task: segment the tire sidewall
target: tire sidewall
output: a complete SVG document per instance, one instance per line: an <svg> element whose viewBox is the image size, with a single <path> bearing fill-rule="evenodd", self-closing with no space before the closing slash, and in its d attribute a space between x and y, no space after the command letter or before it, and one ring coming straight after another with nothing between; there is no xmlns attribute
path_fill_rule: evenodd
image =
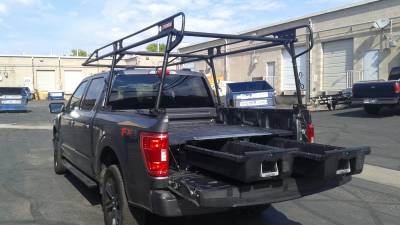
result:
<svg viewBox="0 0 400 225"><path fill-rule="evenodd" d="M62 163L61 150L58 135L58 133L55 133L54 136L53 140L54 156L54 167L55 173L60 174L66 173L65 172L66 170L63 164Z"/></svg>
<svg viewBox="0 0 400 225"><path fill-rule="evenodd" d="M106 170L102 179L100 190L101 196L101 200L104 217L104 221L106 225L112 224L111 220L108 216L104 206L105 204L105 186L107 183L108 179L112 179L115 184L117 193L119 200L121 217L121 221L123 225L144 225L145 223L144 211L142 216L141 210L137 209L134 211L130 208L127 199L123 182L122 176L119 169L117 165L110 165Z"/></svg>

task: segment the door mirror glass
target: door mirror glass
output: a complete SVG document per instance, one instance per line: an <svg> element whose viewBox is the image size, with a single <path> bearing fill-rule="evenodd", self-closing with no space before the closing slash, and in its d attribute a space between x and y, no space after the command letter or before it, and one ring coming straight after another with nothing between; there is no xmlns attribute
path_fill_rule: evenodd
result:
<svg viewBox="0 0 400 225"><path fill-rule="evenodd" d="M49 105L49 109L50 113L52 113L56 114L61 113L64 109L64 103L50 103Z"/></svg>

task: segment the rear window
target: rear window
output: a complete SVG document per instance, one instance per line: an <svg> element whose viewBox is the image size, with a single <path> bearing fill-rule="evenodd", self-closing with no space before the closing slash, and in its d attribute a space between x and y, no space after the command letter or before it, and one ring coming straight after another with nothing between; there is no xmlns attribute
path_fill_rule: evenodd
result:
<svg viewBox="0 0 400 225"><path fill-rule="evenodd" d="M400 67L396 67L392 69L390 74L389 76L389 80L399 80L400 78Z"/></svg>
<svg viewBox="0 0 400 225"><path fill-rule="evenodd" d="M0 87L0 95L21 95L22 93L22 88L18 88L6 87Z"/></svg>
<svg viewBox="0 0 400 225"><path fill-rule="evenodd" d="M237 92L256 91L262 91L274 89L265 81L253 81L251 82L243 82L231 83L227 84L227 85L232 92Z"/></svg>
<svg viewBox="0 0 400 225"><path fill-rule="evenodd" d="M160 81L160 77L156 75L144 74L146 75L118 75L115 79L109 101L109 105L115 110L128 109L147 109L154 108L159 88ZM160 108L175 108L208 107L213 107L214 105L212 98L206 86L205 80L201 77L181 75L167 75L165 78L165 82Z"/></svg>

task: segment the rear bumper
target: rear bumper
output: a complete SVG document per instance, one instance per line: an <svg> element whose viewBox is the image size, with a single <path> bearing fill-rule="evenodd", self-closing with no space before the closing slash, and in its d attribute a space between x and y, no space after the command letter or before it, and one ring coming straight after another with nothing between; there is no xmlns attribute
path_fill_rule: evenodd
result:
<svg viewBox="0 0 400 225"><path fill-rule="evenodd" d="M151 212L158 215L168 217L186 216L217 212L226 210L230 208L266 204L290 200L317 193L345 184L351 180L351 176L339 176L333 179L326 180L307 178L299 178L297 179L291 178L260 184L237 187L233 186L217 191L203 192L197 196L197 200L188 199L173 192L168 190L159 190L151 192L150 196L151 202Z"/></svg>
<svg viewBox="0 0 400 225"><path fill-rule="evenodd" d="M27 109L27 105L25 104L20 104L16 105L10 104L0 104L0 111L26 111Z"/></svg>
<svg viewBox="0 0 400 225"><path fill-rule="evenodd" d="M354 98L351 100L353 105L390 105L399 104L400 100L400 98L398 97L393 97L391 98Z"/></svg>

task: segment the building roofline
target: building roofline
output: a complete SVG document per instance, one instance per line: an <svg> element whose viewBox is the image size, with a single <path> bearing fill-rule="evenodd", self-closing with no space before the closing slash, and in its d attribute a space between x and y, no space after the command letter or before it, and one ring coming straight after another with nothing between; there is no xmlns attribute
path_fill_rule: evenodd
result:
<svg viewBox="0 0 400 225"><path fill-rule="evenodd" d="M12 57L29 58L60 58L77 59L86 59L89 57L73 56L66 56L48 55L25 55L11 54L0 54L0 57Z"/></svg>
<svg viewBox="0 0 400 225"><path fill-rule="evenodd" d="M303 16L292 18L291 18L276 22L262 25L251 28L247 30L236 32L238 34L245 34L250 33L261 30L267 28L285 24L302 20L330 13L332 13L352 8L365 5L372 3L378 2L383 0L364 0L357 2L325 10L316 12L315 13L307 14ZM205 41L192 44L178 49L183 49L192 47L203 44L220 39L215 39L213 40Z"/></svg>

